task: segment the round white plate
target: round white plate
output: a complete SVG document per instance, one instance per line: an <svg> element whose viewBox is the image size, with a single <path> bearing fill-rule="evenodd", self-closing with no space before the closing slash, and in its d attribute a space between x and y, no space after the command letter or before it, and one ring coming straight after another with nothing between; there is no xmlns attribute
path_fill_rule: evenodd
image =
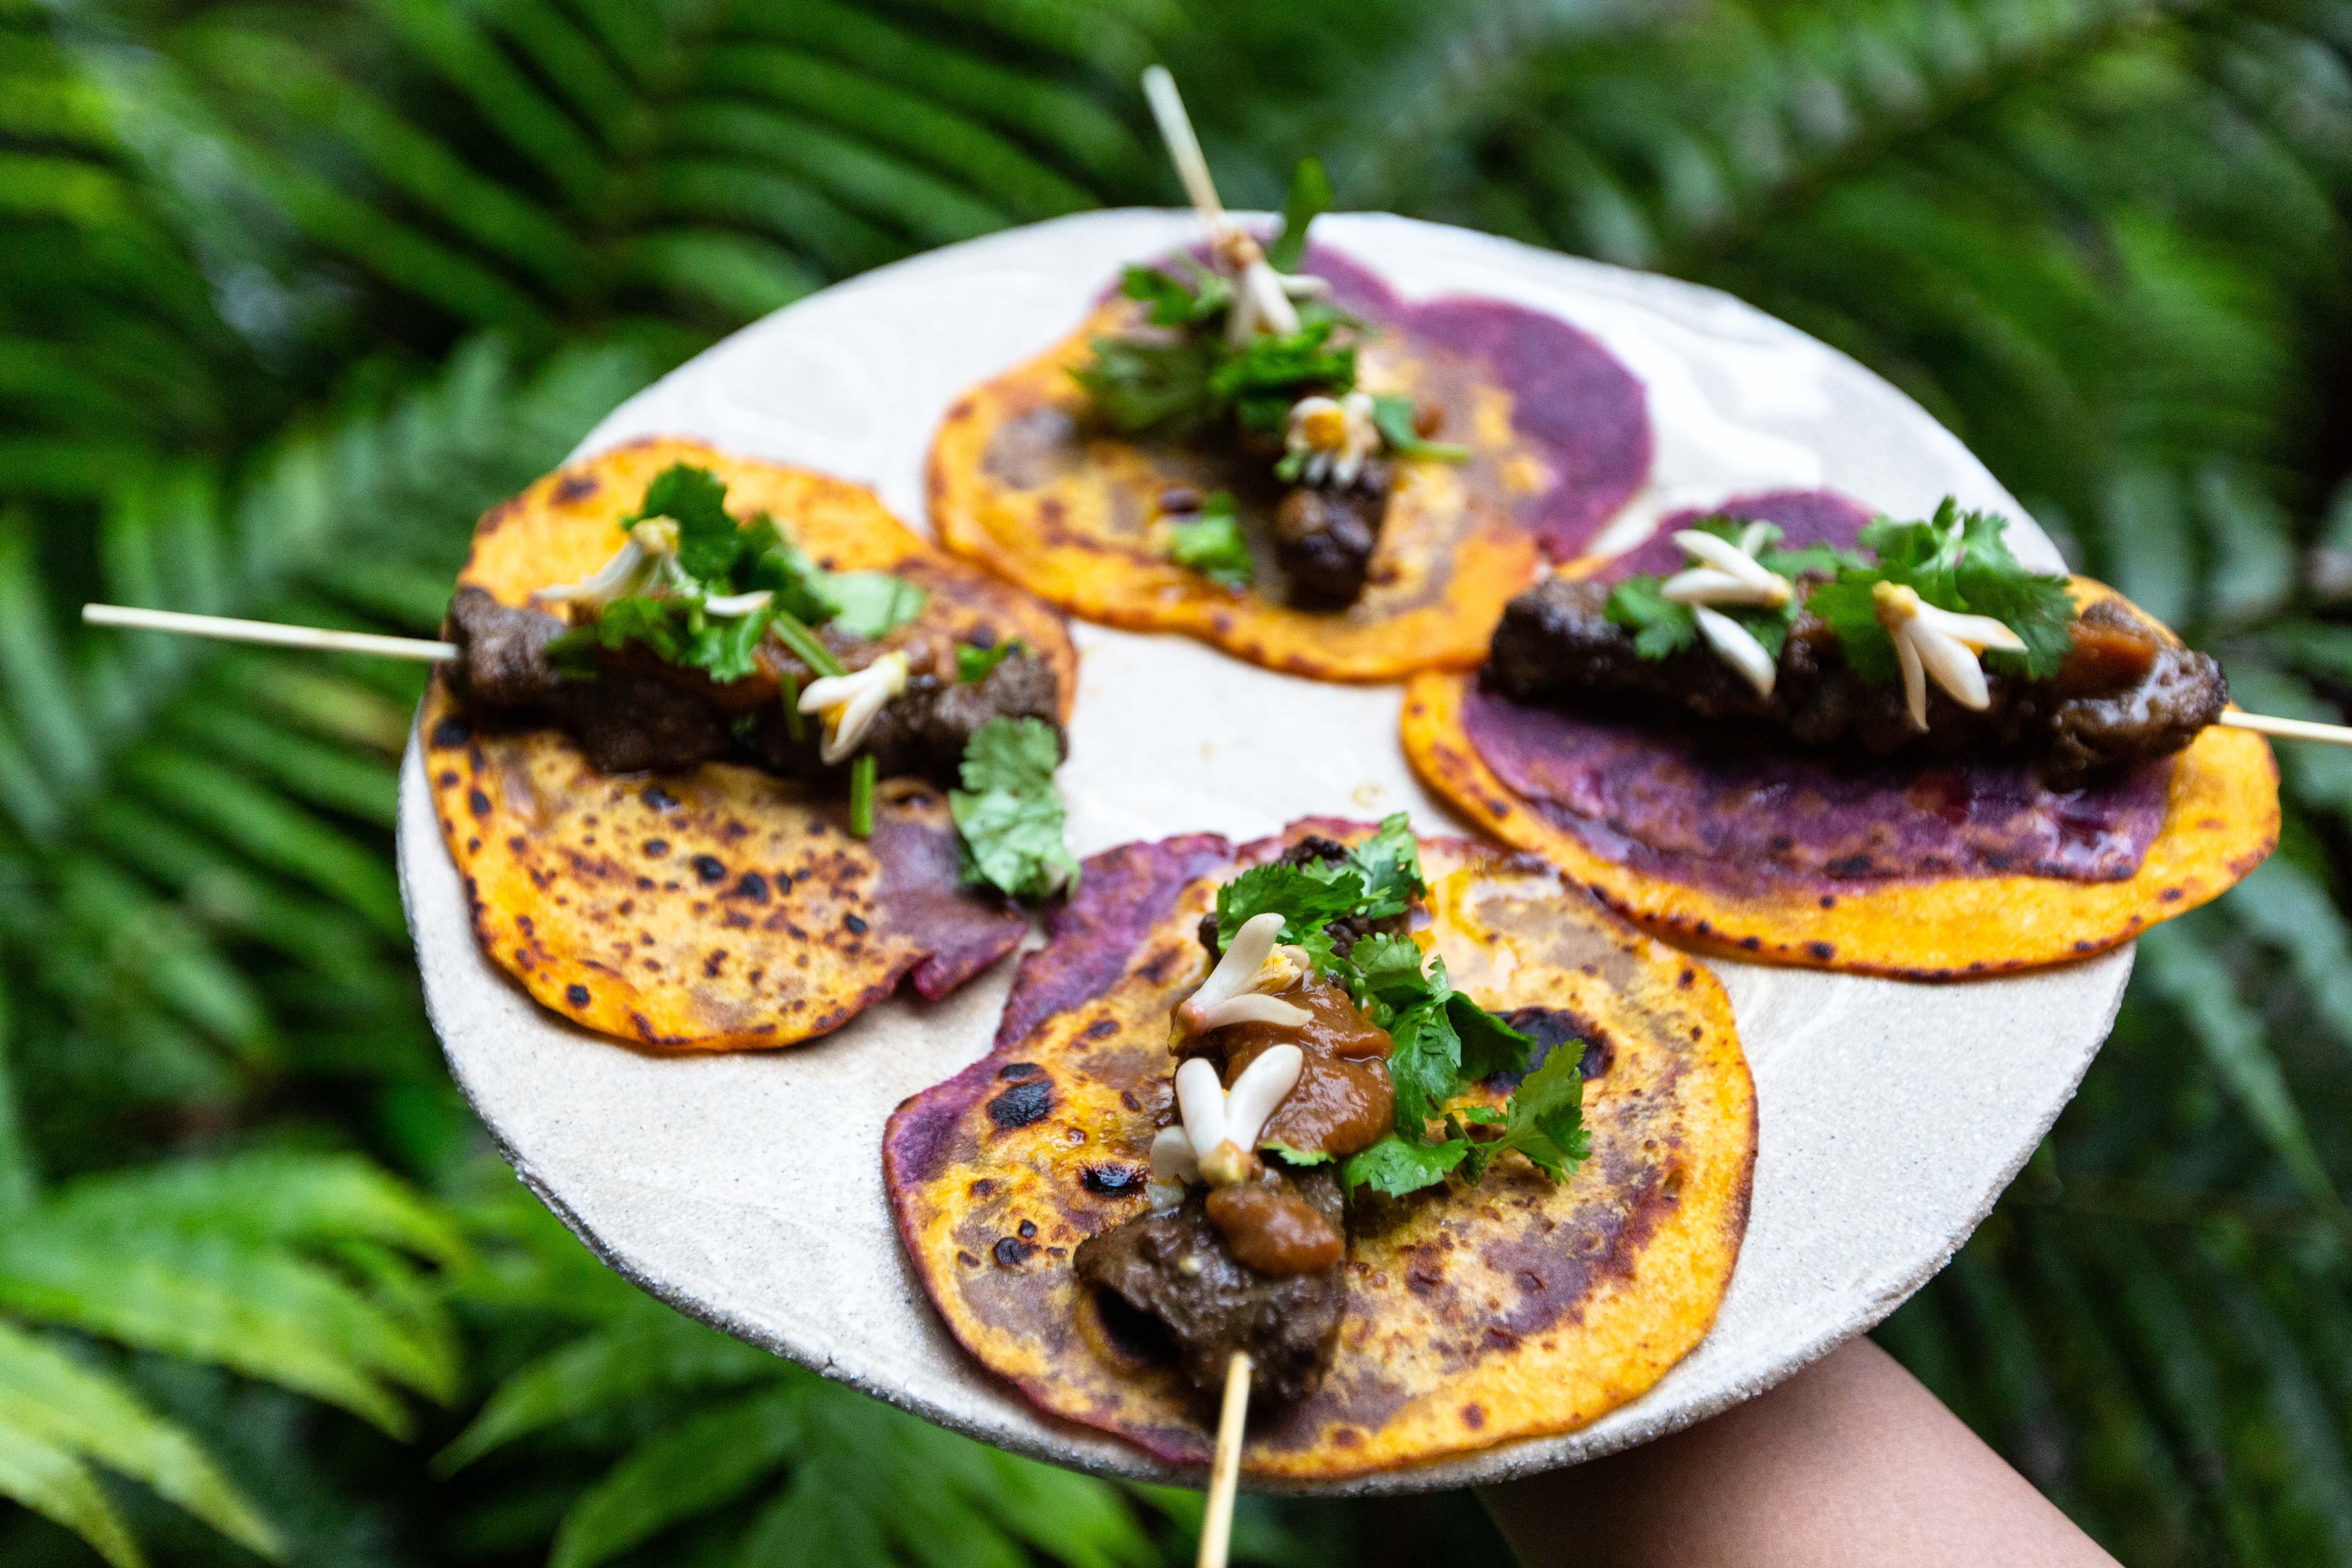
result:
<svg viewBox="0 0 2352 1568"><path fill-rule="evenodd" d="M1113 1437L1043 1417L950 1341L903 1260L882 1190L878 1142L890 1109L984 1054L1014 965L1007 961L941 1005L894 1000L811 1046L765 1054L660 1059L592 1036L538 1008L478 952L412 742L401 790L400 868L430 1010L457 1080L522 1177L610 1265L681 1310L943 1425L1012 1450L1101 1473L1188 1480ZM1469 1484L1554 1467L1631 1445L1748 1398L1878 1321L1950 1258L2053 1121L2110 1026L2131 963L2129 950L2024 978L1934 987L1717 962L1758 1084L1760 1131L1751 1226L1712 1334L1646 1395L1580 1431L1329 1488L1367 1493ZM1460 230L1383 216L1331 216L1316 236L1369 264L1408 299L1466 292L1552 311L1599 337L1647 384L1658 440L1654 475L1608 535L1631 543L1667 510L1759 488L1827 485L1893 513L1922 516L1946 493L2020 519L2019 553L2053 569L2059 558L1980 464L1910 400L1845 357L1723 294ZM1190 214L1123 210L1073 217L950 247L828 289L740 331L622 405L581 445L583 454L644 435L677 434L870 484L898 516L924 527L922 471L932 433L954 396L1066 334L1118 267L1195 238ZM1423 831L1460 831L1408 772L1396 739L1398 689L1319 685L1263 672L1187 640L1076 626L1084 663L1063 784L1076 852L1199 829L1253 838L1303 815L1412 813Z"/></svg>

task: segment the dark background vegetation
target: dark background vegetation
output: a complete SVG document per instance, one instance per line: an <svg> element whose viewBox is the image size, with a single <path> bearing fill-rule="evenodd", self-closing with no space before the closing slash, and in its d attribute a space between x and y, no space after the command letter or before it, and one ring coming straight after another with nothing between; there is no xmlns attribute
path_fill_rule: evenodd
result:
<svg viewBox="0 0 2352 1568"><path fill-rule="evenodd" d="M1 1553L13 1563L1147 1563L1182 1555L1198 1501L1050 1473L950 1438L686 1322L604 1274L516 1186L454 1095L421 1014L389 858L394 764L420 677L413 670L81 631L70 612L84 597L420 632L434 625L473 516L554 462L601 412L702 344L826 282L925 247L1095 205L1175 200L1132 85L1155 58L1177 68L1233 200L1268 205L1297 154L1323 156L1345 205L1438 217L1726 288L1853 354L1904 387L1969 442L2076 559L2221 655L2248 706L2334 719L2352 679L2352 5L2346 0L352 0L319 5L0 2L0 1433ZM1879 1337L2098 1538L2133 1563L2352 1562L2352 1300L2342 1188L2352 1165L2352 944L2343 911L2352 755L2289 751L2283 852L2243 888L2146 940L2118 1031L2058 1130L1976 1239ZM1245 1554L1292 1563L1500 1554L1467 1498L1249 1508Z"/></svg>

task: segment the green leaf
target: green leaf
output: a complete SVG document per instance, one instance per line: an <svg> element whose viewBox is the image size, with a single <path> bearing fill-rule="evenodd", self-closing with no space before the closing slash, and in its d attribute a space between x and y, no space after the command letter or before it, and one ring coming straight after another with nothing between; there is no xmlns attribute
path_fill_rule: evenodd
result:
<svg viewBox="0 0 2352 1568"><path fill-rule="evenodd" d="M68 1450L0 1419L0 1493L76 1533L115 1568L142 1568L144 1559L96 1477Z"/></svg>
<svg viewBox="0 0 2352 1568"><path fill-rule="evenodd" d="M861 637L878 638L918 617L928 600L924 591L907 580L884 571L862 571L825 575L818 590L831 608L834 624Z"/></svg>
<svg viewBox="0 0 2352 1568"><path fill-rule="evenodd" d="M186 1431L154 1414L120 1382L78 1363L49 1345L0 1322L0 1428L93 1460L144 1484L231 1539L273 1560L283 1554L282 1538Z"/></svg>
<svg viewBox="0 0 2352 1568"><path fill-rule="evenodd" d="M565 1515L549 1556L549 1568L593 1568L670 1526L740 1497L782 1466L802 1441L801 1391L788 1386L750 1394L690 1418L639 1447L581 1496Z"/></svg>
<svg viewBox="0 0 2352 1568"><path fill-rule="evenodd" d="M1301 267L1313 219L1330 208L1333 195L1330 184L1320 162L1311 157L1300 160L1294 171L1280 231L1265 248L1267 261L1278 272L1296 273Z"/></svg>
<svg viewBox="0 0 2352 1568"><path fill-rule="evenodd" d="M1194 571L1225 586L1243 589L1250 584L1255 567L1236 515L1232 493L1219 490L1207 497L1197 518L1175 521L1171 528L1170 559L1177 565Z"/></svg>
<svg viewBox="0 0 2352 1568"><path fill-rule="evenodd" d="M996 641L986 647L967 642L957 647L959 682L967 684L983 681L1005 659L1017 654L1026 656L1029 651L1021 638Z"/></svg>
<svg viewBox="0 0 2352 1568"><path fill-rule="evenodd" d="M1462 1075L1462 1045L1442 994L1435 994L1397 1014L1388 1026L1392 1039L1390 1070L1394 1090L1394 1124L1399 1136L1418 1142L1426 1137L1425 1124L1440 1115L1445 1103L1458 1091Z"/></svg>
<svg viewBox="0 0 2352 1568"><path fill-rule="evenodd" d="M1348 1158L1340 1165L1341 1181L1349 1193L1367 1185L1382 1194L1401 1197L1441 1183L1465 1161L1472 1146L1466 1139L1454 1139L1431 1145L1393 1134Z"/></svg>
<svg viewBox="0 0 2352 1568"><path fill-rule="evenodd" d="M1518 1152L1556 1182L1563 1180L1589 1153L1589 1141L1581 1121L1581 1041L1565 1041L1552 1048L1543 1063L1522 1081L1507 1103L1503 1117L1504 1134L1496 1141L1472 1144L1469 1176L1474 1184L1505 1153Z"/></svg>
<svg viewBox="0 0 2352 1568"><path fill-rule="evenodd" d="M1690 647L1697 636L1695 612L1687 605L1665 599L1660 591L1664 579L1645 574L1629 578L1613 586L1604 606L1608 621L1635 632L1636 655L1646 659L1662 659Z"/></svg>
<svg viewBox="0 0 2352 1568"><path fill-rule="evenodd" d="M1536 1041L1459 992L1452 992L1444 998L1449 1017L1461 1042L1461 1076L1466 1081L1480 1081L1498 1074L1523 1071L1534 1049Z"/></svg>
<svg viewBox="0 0 2352 1568"><path fill-rule="evenodd" d="M1219 359L1218 346L1212 339L1189 337L1165 343L1107 336L1093 341L1091 360L1070 373L1113 430L1129 436L1163 428L1181 430L1202 425L1216 416L1220 405L1213 384Z"/></svg>
<svg viewBox="0 0 2352 1568"><path fill-rule="evenodd" d="M500 1384L472 1421L434 1460L436 1473L446 1475L528 1434L635 1396L666 1389L703 1389L741 1384L774 1375L775 1363L772 1355L661 1308L626 1313L608 1327L582 1337L519 1369Z"/></svg>
<svg viewBox="0 0 2352 1568"><path fill-rule="evenodd" d="M1406 813L1399 812L1383 819L1374 833L1350 848L1349 861L1362 878L1363 900L1353 913L1368 921L1378 921L1403 912L1427 890L1418 855L1418 840Z"/></svg>
<svg viewBox="0 0 2352 1568"><path fill-rule="evenodd" d="M1038 719L992 719L973 733L961 763L962 790L950 793L950 809L961 837L965 879L983 881L1013 896L1037 899L1075 884L1080 868L1064 842L1064 808L1052 777L1060 762L1060 749L1053 728Z"/></svg>
<svg viewBox="0 0 2352 1568"><path fill-rule="evenodd" d="M1398 456L1416 459L1458 463L1466 461L1471 453L1466 446L1429 441L1420 437L1415 425L1417 407L1414 398L1402 395L1381 394L1373 398L1373 421L1389 450Z"/></svg>

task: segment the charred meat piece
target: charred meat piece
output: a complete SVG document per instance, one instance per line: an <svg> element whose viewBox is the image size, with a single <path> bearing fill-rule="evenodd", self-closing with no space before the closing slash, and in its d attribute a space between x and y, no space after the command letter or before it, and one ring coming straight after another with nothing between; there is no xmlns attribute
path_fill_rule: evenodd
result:
<svg viewBox="0 0 2352 1568"><path fill-rule="evenodd" d="M444 679L468 712L478 716L552 723L574 736L593 766L604 773L683 768L729 754L734 744L726 716L714 703L656 677L629 669L607 670L593 682L565 679L549 658L548 644L568 627L561 618L538 610L501 605L478 587L467 586L453 595L445 629L461 655L444 668Z"/></svg>
<svg viewBox="0 0 2352 1568"><path fill-rule="evenodd" d="M1145 1338L1164 1333L1183 1379L1207 1402L1221 1390L1233 1352L1244 1350L1255 1362L1252 1400L1287 1405L1304 1399L1318 1387L1334 1354L1346 1299L1344 1265L1334 1248L1327 1264L1303 1272L1270 1274L1242 1261L1197 1191L1170 1213L1139 1216L1079 1245L1072 1258L1077 1279L1101 1293L1097 1301L1115 1333L1122 1320L1144 1319ZM1326 1171L1314 1171L1270 1179L1277 1194L1297 1198L1327 1224L1333 1237L1341 1235L1341 1200L1336 1178ZM1262 1200L1245 1198L1223 1205L1256 1206Z"/></svg>
<svg viewBox="0 0 2352 1568"><path fill-rule="evenodd" d="M1277 563L1289 580L1289 605L1305 610L1334 610L1348 607L1360 597L1384 521L1393 480L1389 463L1376 458L1364 463L1351 484L1300 487L1292 489L1276 510L1272 529Z"/></svg>
<svg viewBox="0 0 2352 1568"><path fill-rule="evenodd" d="M459 650L459 658L443 667L444 679L457 700L475 714L493 714L538 710L556 700L563 683L548 658L547 644L568 628L561 617L538 610L502 605L479 586L462 586L453 595L447 611L445 633Z"/></svg>
<svg viewBox="0 0 2352 1568"><path fill-rule="evenodd" d="M2112 599L2093 605L2077 622L2075 646L2059 673L2044 682L1990 673L1989 708L1972 712L1931 685L1927 732L1912 726L1900 686L1865 683L1847 664L1829 626L1800 612L1782 649L1773 693L1762 696L1702 642L1658 661L1637 656L1632 631L1607 619L1607 585L1552 577L1512 600L1496 633L1484 678L1491 687L1519 701L1648 720L1664 712L1704 726L1744 726L1804 749L1879 757L1903 752L1937 759L1988 752L2026 755L2052 789L2075 788L2106 770L2177 752L2218 717L2229 698L2220 666Z"/></svg>
<svg viewBox="0 0 2352 1568"><path fill-rule="evenodd" d="M1067 747L1059 721L1059 681L1050 663L1022 651L1001 661L979 682L966 682L926 669L912 676L905 691L891 700L876 719L861 749L874 753L881 777L917 776L948 788L960 785L961 761L973 733L994 718L1036 718L1055 728L1057 739ZM803 715L798 741L779 701L758 712L747 740L751 751L768 770L791 777L814 777L847 769L823 769L818 758L819 719ZM883 651L878 644L841 654L845 666L859 669Z"/></svg>
<svg viewBox="0 0 2352 1568"><path fill-rule="evenodd" d="M551 661L547 646L568 627L563 619L539 610L501 605L484 591L469 585L453 596L445 631L461 655L444 668L444 679L467 710L478 717L553 724L572 735L599 772L616 773L681 768L739 754L786 777L846 779L847 767L824 768L818 761L818 719L802 715L796 741L781 700L785 677L804 687L814 673L772 640L760 647L756 672L734 682L714 684L703 671L667 664L640 645L596 650L593 679L566 679ZM1058 679L1049 662L1024 651L1003 659L978 683L956 680L952 644L918 636L873 642L826 626L818 634L845 668L860 669L887 651L907 651L916 668L907 690L882 710L863 749L874 752L882 776L917 776L952 787L971 734L993 718L1035 717L1059 728Z"/></svg>

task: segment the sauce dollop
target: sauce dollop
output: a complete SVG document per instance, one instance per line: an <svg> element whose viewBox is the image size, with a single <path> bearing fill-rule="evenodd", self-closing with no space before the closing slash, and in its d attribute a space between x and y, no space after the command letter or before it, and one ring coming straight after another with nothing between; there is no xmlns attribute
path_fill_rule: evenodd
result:
<svg viewBox="0 0 2352 1568"><path fill-rule="evenodd" d="M1338 1226L1285 1184L1276 1181L1250 1181L1210 1190L1205 1202L1206 1212L1236 1260L1263 1274L1276 1277L1316 1272L1338 1263L1344 1253L1344 1238Z"/></svg>
<svg viewBox="0 0 2352 1568"><path fill-rule="evenodd" d="M1188 1043L1187 1054L1223 1054L1222 1076L1228 1088L1258 1055L1278 1043L1298 1045L1305 1058L1300 1079L1275 1112L1261 1135L1261 1143L1279 1143L1300 1152L1344 1156L1376 1143L1390 1131L1393 1111L1393 1085L1386 1064L1393 1049L1390 1035L1369 1021L1342 988L1318 980L1283 993L1280 999L1306 1009L1312 1017L1297 1028L1259 1024L1234 1024Z"/></svg>

